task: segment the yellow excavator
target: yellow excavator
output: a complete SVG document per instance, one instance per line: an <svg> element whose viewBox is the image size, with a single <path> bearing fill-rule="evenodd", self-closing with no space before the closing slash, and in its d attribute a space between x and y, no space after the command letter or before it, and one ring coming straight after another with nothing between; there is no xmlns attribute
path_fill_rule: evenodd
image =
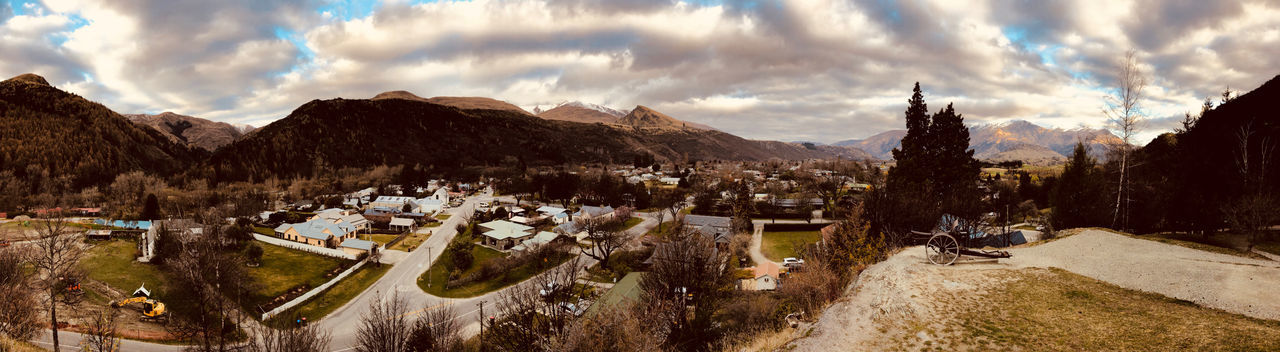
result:
<svg viewBox="0 0 1280 352"><path fill-rule="evenodd" d="M147 321L167 321L168 317L167 311L164 303L149 298L150 292L143 286L133 292L134 297L118 301L113 301L108 304L114 308L118 308L135 303L142 303L142 307L140 311L143 315L142 320Z"/></svg>

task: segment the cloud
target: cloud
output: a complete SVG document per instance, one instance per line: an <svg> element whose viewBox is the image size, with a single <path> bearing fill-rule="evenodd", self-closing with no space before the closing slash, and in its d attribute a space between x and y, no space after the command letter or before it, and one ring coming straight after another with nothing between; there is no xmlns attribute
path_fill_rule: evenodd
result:
<svg viewBox="0 0 1280 352"><path fill-rule="evenodd" d="M626 109L642 103L674 116L754 139L833 141L863 137L900 126L912 82L921 82L932 111L952 102L971 124L1022 119L1053 127L1102 126L1103 97L1113 84L1116 63L1126 49L1135 48L1152 78L1144 108L1152 118L1148 135L1173 127L1170 117L1197 108L1201 100L1226 88L1249 90L1277 74L1271 59L1280 55L1280 8L1266 1L1210 2L1066 0L1046 3L1010 0L968 2L868 0L725 1L578 0L374 1L153 1L49 0L41 11L14 16L0 4L0 50L16 54L0 62L0 73L12 75L33 70L76 92L123 112L173 111L231 122L263 124L279 118L311 99L366 98L383 91L405 89L424 96L457 95L489 96L527 107L579 100Z"/></svg>

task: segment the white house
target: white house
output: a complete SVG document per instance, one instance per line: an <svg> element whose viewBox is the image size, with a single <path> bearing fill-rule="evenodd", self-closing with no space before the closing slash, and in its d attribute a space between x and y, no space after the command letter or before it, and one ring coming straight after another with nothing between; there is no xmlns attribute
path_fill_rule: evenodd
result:
<svg viewBox="0 0 1280 352"><path fill-rule="evenodd" d="M368 205L371 207L381 207L399 210L403 208L404 205L412 202L416 199L412 197L400 196L380 196Z"/></svg>
<svg viewBox="0 0 1280 352"><path fill-rule="evenodd" d="M394 217L391 220L388 227L394 230L405 231L411 231L416 228L416 224L413 219L407 218Z"/></svg>
<svg viewBox="0 0 1280 352"><path fill-rule="evenodd" d="M748 269L752 272L752 279L742 279L739 284L741 290L774 290L777 288L780 270L777 264L770 262L756 264L756 266Z"/></svg>
<svg viewBox="0 0 1280 352"><path fill-rule="evenodd" d="M678 185L678 184L680 180L679 178L671 177L663 177L659 179L660 182L667 185Z"/></svg>
<svg viewBox="0 0 1280 352"><path fill-rule="evenodd" d="M488 229L483 234L482 244L503 251L510 249L528 239L534 236L533 227L519 224L504 220L496 220L480 224L478 225L484 229Z"/></svg>
<svg viewBox="0 0 1280 352"><path fill-rule="evenodd" d="M412 206L415 212L430 214L436 213L442 211L446 203L432 196L415 200ZM447 194L444 198L447 199Z"/></svg>

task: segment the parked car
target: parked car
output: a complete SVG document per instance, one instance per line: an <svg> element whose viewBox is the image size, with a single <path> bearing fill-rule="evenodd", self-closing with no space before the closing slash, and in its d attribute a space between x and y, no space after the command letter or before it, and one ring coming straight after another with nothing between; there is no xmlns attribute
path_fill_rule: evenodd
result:
<svg viewBox="0 0 1280 352"><path fill-rule="evenodd" d="M797 266L801 266L804 264L804 260L792 257L786 257L788 258L784 258L783 265L789 267Z"/></svg>

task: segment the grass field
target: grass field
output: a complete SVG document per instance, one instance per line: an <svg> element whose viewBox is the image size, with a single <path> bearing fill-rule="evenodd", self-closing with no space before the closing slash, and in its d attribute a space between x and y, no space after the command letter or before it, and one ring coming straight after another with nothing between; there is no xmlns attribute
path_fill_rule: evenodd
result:
<svg viewBox="0 0 1280 352"><path fill-rule="evenodd" d="M361 235L360 237L369 239L376 243L381 244L379 245L384 245L388 243L398 237L398 235L386 234L374 234L370 235Z"/></svg>
<svg viewBox="0 0 1280 352"><path fill-rule="evenodd" d="M310 321L316 321L331 313L358 295L384 275L392 266L386 265L379 266L372 264L367 264L360 269L329 289L286 313L280 316L291 316L296 313L298 317L305 317Z"/></svg>
<svg viewBox="0 0 1280 352"><path fill-rule="evenodd" d="M1011 272L1012 280L1004 281L1001 288L983 296L970 299L957 312L958 324L948 324L943 332L959 338L940 338L939 342L950 346L933 346L947 350L992 350L1097 351L1139 350L1146 351L1273 351L1280 347L1280 321L1261 320L1202 307L1190 302L1169 298L1161 295L1130 290L1055 268Z"/></svg>
<svg viewBox="0 0 1280 352"><path fill-rule="evenodd" d="M395 245L389 248L389 249L405 251L411 251L415 249L429 238L430 234L415 233L410 234L404 239Z"/></svg>
<svg viewBox="0 0 1280 352"><path fill-rule="evenodd" d="M663 237L667 231L668 232L674 221L665 221L645 232L645 236ZM658 232L661 230L663 232Z"/></svg>
<svg viewBox="0 0 1280 352"><path fill-rule="evenodd" d="M487 281L446 291L444 287L448 279L448 274L454 266L451 256L443 255L419 278L418 285L429 294L440 297L457 298L463 298L476 296L504 286L493 287ZM504 253L476 244L471 251L474 261L470 268L462 272L463 276L479 270L484 263L494 259L505 257Z"/></svg>
<svg viewBox="0 0 1280 352"><path fill-rule="evenodd" d="M137 242L133 240L116 239L99 242L87 251L81 261L80 266L86 271L89 278L103 283L127 296L140 286L144 286L151 291L153 297L163 299L168 290L169 281L165 273L156 265L137 262L135 257Z"/></svg>
<svg viewBox="0 0 1280 352"><path fill-rule="evenodd" d="M804 244L815 243L821 240L821 233L817 231L777 232L765 231L762 235L761 251L765 257L773 261L780 262L787 257L797 257L796 244Z"/></svg>
<svg viewBox="0 0 1280 352"><path fill-rule="evenodd" d="M440 213L435 216L436 219L442 221L442 222L450 218L451 216L450 214L446 213Z"/></svg>
<svg viewBox="0 0 1280 352"><path fill-rule="evenodd" d="M266 236L270 236L274 237L275 236L274 229L260 226L254 226L253 229L255 233L261 234Z"/></svg>
<svg viewBox="0 0 1280 352"><path fill-rule="evenodd" d="M325 274L340 266L341 259L286 248L265 243L258 243L264 250L261 266L254 268L248 268L249 275L261 286L259 290L253 294L252 300L259 303L276 297L301 284L306 284L310 287L316 287L328 281Z"/></svg>
<svg viewBox="0 0 1280 352"><path fill-rule="evenodd" d="M1257 249L1269 253L1273 254L1280 255L1280 241L1268 241L1255 245L1255 249Z"/></svg>
<svg viewBox="0 0 1280 352"><path fill-rule="evenodd" d="M628 230L634 227L643 222L643 219L636 217L632 217L620 223L614 228L611 230L619 231L623 231Z"/></svg>

